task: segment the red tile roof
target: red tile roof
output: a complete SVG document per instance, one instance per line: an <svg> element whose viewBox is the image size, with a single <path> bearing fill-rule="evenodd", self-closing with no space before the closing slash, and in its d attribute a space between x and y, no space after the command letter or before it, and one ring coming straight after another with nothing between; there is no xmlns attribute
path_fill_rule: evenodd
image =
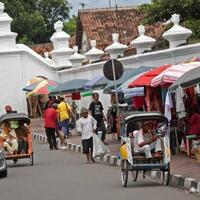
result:
<svg viewBox="0 0 200 200"><path fill-rule="evenodd" d="M124 7L116 9L112 8L98 9L91 9L79 11L78 15L77 28L76 39L76 43L81 49L81 44L83 32L84 31L88 40L88 41L93 40L97 40L97 47L103 50L106 47L112 43L112 33L119 33L119 38L121 43L129 44L134 38L138 37L138 33L137 28L142 22L145 16L138 8L134 7ZM164 26L159 23L152 25L145 25L146 31L146 35L153 37L156 39L160 38L164 30ZM126 35L125 37L124 31L126 31Z"/></svg>

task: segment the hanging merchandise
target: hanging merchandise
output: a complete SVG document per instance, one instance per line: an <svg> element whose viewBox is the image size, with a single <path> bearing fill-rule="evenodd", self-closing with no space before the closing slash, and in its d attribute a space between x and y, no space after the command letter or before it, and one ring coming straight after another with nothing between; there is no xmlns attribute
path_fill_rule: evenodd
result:
<svg viewBox="0 0 200 200"><path fill-rule="evenodd" d="M168 120L170 122L172 117L171 110L173 106L172 102L171 95L168 91L166 95L165 106L165 114L164 115Z"/></svg>
<svg viewBox="0 0 200 200"><path fill-rule="evenodd" d="M84 91L86 92L82 92L81 95L83 97L92 96L93 94L93 92L91 91Z"/></svg>
<svg viewBox="0 0 200 200"><path fill-rule="evenodd" d="M80 92L76 92L72 93L72 100L80 100L81 98Z"/></svg>
<svg viewBox="0 0 200 200"><path fill-rule="evenodd" d="M136 96L138 97L134 97L133 100L134 108L137 109L143 108L145 101L145 100L144 96Z"/></svg>
<svg viewBox="0 0 200 200"><path fill-rule="evenodd" d="M185 94L182 88L180 87L182 86L179 86L176 91L176 111L178 118L182 118L186 116L184 101Z"/></svg>
<svg viewBox="0 0 200 200"><path fill-rule="evenodd" d="M185 90L190 103L190 106L193 108L197 107L197 100L194 87L192 87L185 89Z"/></svg>

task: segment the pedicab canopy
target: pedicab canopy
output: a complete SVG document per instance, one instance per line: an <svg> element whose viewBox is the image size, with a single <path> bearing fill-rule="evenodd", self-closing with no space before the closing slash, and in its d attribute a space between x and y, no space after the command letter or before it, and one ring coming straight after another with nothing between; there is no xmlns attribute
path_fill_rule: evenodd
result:
<svg viewBox="0 0 200 200"><path fill-rule="evenodd" d="M172 65L167 64L159 67L153 68L155 69L150 70L143 74L138 78L132 82L128 85L129 88L136 87L147 86L151 86L151 83L152 79L158 75L166 69L170 67Z"/></svg>
<svg viewBox="0 0 200 200"><path fill-rule="evenodd" d="M128 69L125 71L124 72L121 78L116 81L116 86L118 87L128 80L129 79L136 76L149 70L151 68L147 67L142 66L142 67L132 69ZM114 90L115 86L114 81L109 81L107 86L104 88L103 92L108 94L112 92Z"/></svg>
<svg viewBox="0 0 200 200"><path fill-rule="evenodd" d="M157 76L156 77L152 79L151 84L152 87L155 87L159 85L171 84L173 83L184 74L188 71L195 68L200 67L200 62L194 61L192 62L186 63L182 63L170 66L170 67L165 70Z"/></svg>
<svg viewBox="0 0 200 200"><path fill-rule="evenodd" d="M189 87L194 86L200 83L200 67L196 67L198 68L195 68L187 72L182 76L173 84L168 88L169 92L175 92L178 87L180 86L184 88L185 88Z"/></svg>
<svg viewBox="0 0 200 200"><path fill-rule="evenodd" d="M0 118L0 123L2 123L7 120L14 121L23 121L25 123L30 124L31 121L30 120L27 114L23 113L10 113L6 114L3 114Z"/></svg>
<svg viewBox="0 0 200 200"><path fill-rule="evenodd" d="M84 90L84 84L90 80L87 79L74 79L60 84L53 90L52 90L50 94L68 93L77 92L85 91Z"/></svg>
<svg viewBox="0 0 200 200"><path fill-rule="evenodd" d="M166 125L168 122L168 120L162 113L153 111L147 112L139 112L135 111L137 112L128 112L124 114L123 119L123 123L128 123L133 121L154 120L158 120L164 122Z"/></svg>

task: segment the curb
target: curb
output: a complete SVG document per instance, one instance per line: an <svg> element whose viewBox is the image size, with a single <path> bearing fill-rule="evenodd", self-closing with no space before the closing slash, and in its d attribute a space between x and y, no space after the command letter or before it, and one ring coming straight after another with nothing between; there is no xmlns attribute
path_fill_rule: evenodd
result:
<svg viewBox="0 0 200 200"><path fill-rule="evenodd" d="M186 177L184 177L181 175L176 174L172 174L170 177L170 183L169 185L183 189L189 193L195 193L200 194L200 182L199 182L194 179ZM116 157L118 156L113 156L109 154L106 154L102 156L97 158L99 160L111 166L121 166L121 160ZM66 150L74 151L78 153L82 153L82 146L80 145L69 143L67 143L66 148ZM33 139L38 142L43 143L47 143L47 137L43 135L35 133L33 133ZM149 175L153 178L157 179L162 180L162 172L158 171L152 171L147 174ZM60 141L58 140L57 140L59 145Z"/></svg>

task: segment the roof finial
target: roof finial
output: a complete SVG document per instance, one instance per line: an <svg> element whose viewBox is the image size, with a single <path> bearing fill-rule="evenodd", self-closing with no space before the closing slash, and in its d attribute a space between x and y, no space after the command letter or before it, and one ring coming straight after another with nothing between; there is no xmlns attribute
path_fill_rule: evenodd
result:
<svg viewBox="0 0 200 200"><path fill-rule="evenodd" d="M138 29L139 35L144 35L145 33L145 27L143 25L140 25L139 27L138 25Z"/></svg>
<svg viewBox="0 0 200 200"><path fill-rule="evenodd" d="M54 28L56 31L57 32L61 32L63 29L63 22L59 20L60 21L58 21L54 24Z"/></svg>
<svg viewBox="0 0 200 200"><path fill-rule="evenodd" d="M0 2L0 13L3 13L4 11L4 3Z"/></svg>
<svg viewBox="0 0 200 200"><path fill-rule="evenodd" d="M90 43L92 48L96 47L96 40L91 40Z"/></svg>
<svg viewBox="0 0 200 200"><path fill-rule="evenodd" d="M117 33L113 33L112 36L112 38L114 42L118 42L119 36L119 34Z"/></svg>
<svg viewBox="0 0 200 200"><path fill-rule="evenodd" d="M73 49L74 49L74 53L78 53L78 46L74 46Z"/></svg>
<svg viewBox="0 0 200 200"><path fill-rule="evenodd" d="M172 23L175 25L179 25L180 20L180 16L177 14L173 14L171 18Z"/></svg>

